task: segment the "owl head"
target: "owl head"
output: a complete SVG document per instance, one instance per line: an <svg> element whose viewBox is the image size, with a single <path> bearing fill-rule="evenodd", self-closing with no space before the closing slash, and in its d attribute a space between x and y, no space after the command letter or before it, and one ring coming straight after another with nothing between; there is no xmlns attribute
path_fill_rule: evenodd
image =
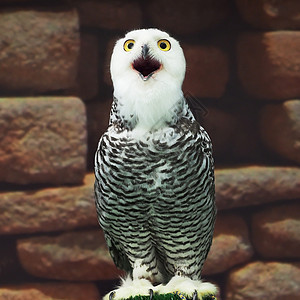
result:
<svg viewBox="0 0 300 300"><path fill-rule="evenodd" d="M114 87L114 95L120 103L128 108L131 114L136 113L141 120L146 109L148 117L153 118L161 114L159 110L163 112L168 110L182 95L181 89L185 74L186 65L183 51L178 42L167 33L153 28L145 29L135 30L128 33L122 38L116 42L112 55L110 67L112 80Z"/></svg>

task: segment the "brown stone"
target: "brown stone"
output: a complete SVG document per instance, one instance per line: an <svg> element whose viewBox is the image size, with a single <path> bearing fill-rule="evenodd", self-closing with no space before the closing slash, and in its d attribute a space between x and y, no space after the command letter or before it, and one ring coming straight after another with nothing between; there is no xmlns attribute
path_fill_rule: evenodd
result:
<svg viewBox="0 0 300 300"><path fill-rule="evenodd" d="M186 71L186 75L183 87L184 92L187 92L192 95L198 97L205 97L218 98L222 96L225 90L229 75L228 58L226 54L220 49L214 46L187 45L183 45L183 48L186 59L187 66Z"/></svg>
<svg viewBox="0 0 300 300"><path fill-rule="evenodd" d="M77 0L75 5L78 9L80 20L82 26L108 29L121 30L130 30L142 27L142 12L139 3L134 1L107 0L101 1L89 1Z"/></svg>
<svg viewBox="0 0 300 300"><path fill-rule="evenodd" d="M226 299L235 300L250 300L267 299L278 300L287 299L300 300L300 263L258 262L254 262L237 269L231 271L228 278L226 290Z"/></svg>
<svg viewBox="0 0 300 300"><path fill-rule="evenodd" d="M87 103L87 111L88 145L88 159L89 167L93 167L94 161L95 152L96 152L99 140L102 135L106 130L108 128L110 111L112 102L110 99L105 101L99 101L95 102Z"/></svg>
<svg viewBox="0 0 300 300"><path fill-rule="evenodd" d="M92 231L80 231L62 234L55 237L35 237L17 240L17 248L21 264L28 273L38 277L61 280L90 281L118 278L121 273L115 266L108 252L103 235L100 229Z"/></svg>
<svg viewBox="0 0 300 300"><path fill-rule="evenodd" d="M300 258L300 204L296 203L291 204L285 204L269 207L255 214L252 219L252 239L255 247L258 253L265 258Z"/></svg>
<svg viewBox="0 0 300 300"><path fill-rule="evenodd" d="M210 275L226 271L236 265L247 262L251 257L253 253L253 250L249 239L247 226L243 218L236 214L230 213L225 213L221 214L218 214L215 226L213 242L209 253L204 265L203 274L206 275Z"/></svg>
<svg viewBox="0 0 300 300"><path fill-rule="evenodd" d="M224 169L218 169L215 171L216 183L216 200L218 209L227 209L235 207L239 207L255 205L282 200L291 200L299 198L300 190L300 168L292 167L278 167L256 166L250 166L246 167L239 167Z"/></svg>
<svg viewBox="0 0 300 300"><path fill-rule="evenodd" d="M154 0L146 2L146 12L148 13L148 17L153 26L164 30L181 34L194 34L207 29L214 27L223 21L228 17L230 6L228 0L210 0L212 1L198 0L175 1L169 0Z"/></svg>
<svg viewBox="0 0 300 300"><path fill-rule="evenodd" d="M276 32L262 32L245 33L241 35L238 41L237 53L238 75L241 82L246 91L250 94L261 99L272 100L281 100L298 98L300 94L300 32L296 31L278 31Z"/></svg>
<svg viewBox="0 0 300 300"><path fill-rule="evenodd" d="M243 19L254 27L262 29L273 29L277 30L284 29L300 29L300 2L296 0L236 0L236 4Z"/></svg>
<svg viewBox="0 0 300 300"><path fill-rule="evenodd" d="M76 11L72 8L67 8L64 6L53 6L46 8L39 7L31 8L20 8L2 9L0 13L0 81L0 87L2 91L15 91L31 93L51 91L69 88L74 84L77 71L77 63L79 51L79 23Z"/></svg>
<svg viewBox="0 0 300 300"><path fill-rule="evenodd" d="M72 97L35 97L30 98L4 98L0 99L0 180L7 182L20 184L37 183L57 184L74 183L81 183L85 173L86 167L86 120L85 107L80 99Z"/></svg>
<svg viewBox="0 0 300 300"><path fill-rule="evenodd" d="M7 234L44 232L66 230L93 225L97 226L96 208L94 202L94 175L90 174L85 177L83 186L70 187L50 188L39 190L29 190L18 192L2 192L0 195L0 234Z"/></svg>
<svg viewBox="0 0 300 300"><path fill-rule="evenodd" d="M91 99L97 95L99 91L99 68L100 64L99 59L99 42L97 36L92 34L86 33L82 33L80 41L80 51L79 62L76 86L71 90L71 93L74 94L80 98L85 101Z"/></svg>
<svg viewBox="0 0 300 300"><path fill-rule="evenodd" d="M0 287L0 299L7 300L73 300L99 300L100 296L96 286L91 283L63 283L57 282L55 283L32 283L24 284L6 285Z"/></svg>
<svg viewBox="0 0 300 300"><path fill-rule="evenodd" d="M268 105L263 108L261 115L261 122L260 122L262 142L272 151L287 159L300 163L300 100L291 100L278 104Z"/></svg>

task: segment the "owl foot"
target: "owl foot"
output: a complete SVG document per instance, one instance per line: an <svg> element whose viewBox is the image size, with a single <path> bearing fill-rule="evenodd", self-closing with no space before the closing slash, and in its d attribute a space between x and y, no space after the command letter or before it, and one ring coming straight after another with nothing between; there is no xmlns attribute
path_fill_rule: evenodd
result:
<svg viewBox="0 0 300 300"><path fill-rule="evenodd" d="M150 294L150 300L153 296L153 288L154 288L150 281L146 279L135 279L133 280L129 277L123 280L122 279L122 283L120 287L114 290L103 297L103 300L117 300L126 299L130 297L134 297L139 295L144 296L149 296Z"/></svg>
<svg viewBox="0 0 300 300"><path fill-rule="evenodd" d="M207 282L203 282L199 280L198 281L185 277L178 276L174 276L166 285L160 285L159 288L157 286L156 292L162 294L173 293L183 295L187 298L194 300L201 300L205 299L208 295L216 295L218 289L212 284Z"/></svg>

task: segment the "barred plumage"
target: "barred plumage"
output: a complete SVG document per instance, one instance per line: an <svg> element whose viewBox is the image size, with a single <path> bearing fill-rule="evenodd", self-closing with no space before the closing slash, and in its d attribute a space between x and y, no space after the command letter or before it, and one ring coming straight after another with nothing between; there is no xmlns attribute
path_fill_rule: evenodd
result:
<svg viewBox="0 0 300 300"><path fill-rule="evenodd" d="M101 138L96 157L96 179L95 187L99 220L105 234L113 258L118 267L131 271L137 258L147 261L148 270L155 277L159 273L166 274L170 277L175 274L186 275L193 279L199 279L202 267L211 243L215 215L213 161L211 150L211 142L205 130L197 123L184 100L179 101L176 107L178 121L161 129L146 133L138 139L135 138L131 123L120 125L121 118L117 112L117 99L115 99L109 129Z"/></svg>
<svg viewBox="0 0 300 300"><path fill-rule="evenodd" d="M112 58L111 69L115 89L108 130L101 137L95 159L95 190L97 211L100 225L103 229L109 250L116 265L131 274L133 280L145 278L154 284L169 284L174 279L187 294L196 290L215 291L215 287L208 284L200 287L201 270L211 244L216 211L214 195L214 173L211 142L207 133L196 121L183 96L181 89L185 68L184 56L178 42L161 31L151 29L131 32L116 44ZM130 49L123 48L127 51L131 51L140 33L144 33L141 44L142 54L138 48L136 56L130 57L130 64L116 64L116 55L124 43L124 47L131 43ZM169 54L177 64L168 65L165 54L157 60L156 48L156 43L170 43L168 51L173 47ZM191 284L186 288L178 279L189 278ZM173 289L164 285L166 293ZM135 62L138 58L138 70L135 69ZM121 72L128 72L129 79ZM159 45L164 50L165 45Z"/></svg>

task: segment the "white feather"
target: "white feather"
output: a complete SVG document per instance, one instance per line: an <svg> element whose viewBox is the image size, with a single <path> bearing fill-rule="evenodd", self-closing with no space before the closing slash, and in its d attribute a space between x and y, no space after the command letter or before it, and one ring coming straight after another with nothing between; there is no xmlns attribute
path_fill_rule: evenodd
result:
<svg viewBox="0 0 300 300"><path fill-rule="evenodd" d="M202 296L211 295L215 295L217 292L217 287L214 285L208 282L196 281L186 277L176 276L174 276L168 283L167 285L160 285L160 286L156 288L156 292L158 292L161 294L176 293L177 291L190 297L192 297L196 289L198 295L198 299L200 300L204 297Z"/></svg>
<svg viewBox="0 0 300 300"><path fill-rule="evenodd" d="M129 275L127 278L123 279L122 280L121 286L111 292L107 294L103 297L103 300L109 300L110 293L114 293L113 299L116 300L126 299L130 297L134 297L140 295L145 295L143 296L149 295L149 290L154 288L153 286L148 280L144 279L132 280Z"/></svg>
<svg viewBox="0 0 300 300"><path fill-rule="evenodd" d="M181 89L185 74L186 63L182 49L177 41L166 33L156 29L143 29L129 32L124 38L118 40L114 48L111 60L111 75L114 87L114 96L118 99L120 112L124 119L129 119L132 115L136 116L138 120L137 127L141 130L149 130L153 128L161 127L172 118L172 113L171 109L176 103L182 99L183 94ZM133 61L141 56L142 48L146 43L149 47L150 55L161 63L161 67L149 80L144 81L136 70L132 66ZM161 51L156 43L162 39L167 39L171 44L171 49L168 51ZM124 42L129 39L135 40L135 44L132 50L128 52L123 49Z"/></svg>

